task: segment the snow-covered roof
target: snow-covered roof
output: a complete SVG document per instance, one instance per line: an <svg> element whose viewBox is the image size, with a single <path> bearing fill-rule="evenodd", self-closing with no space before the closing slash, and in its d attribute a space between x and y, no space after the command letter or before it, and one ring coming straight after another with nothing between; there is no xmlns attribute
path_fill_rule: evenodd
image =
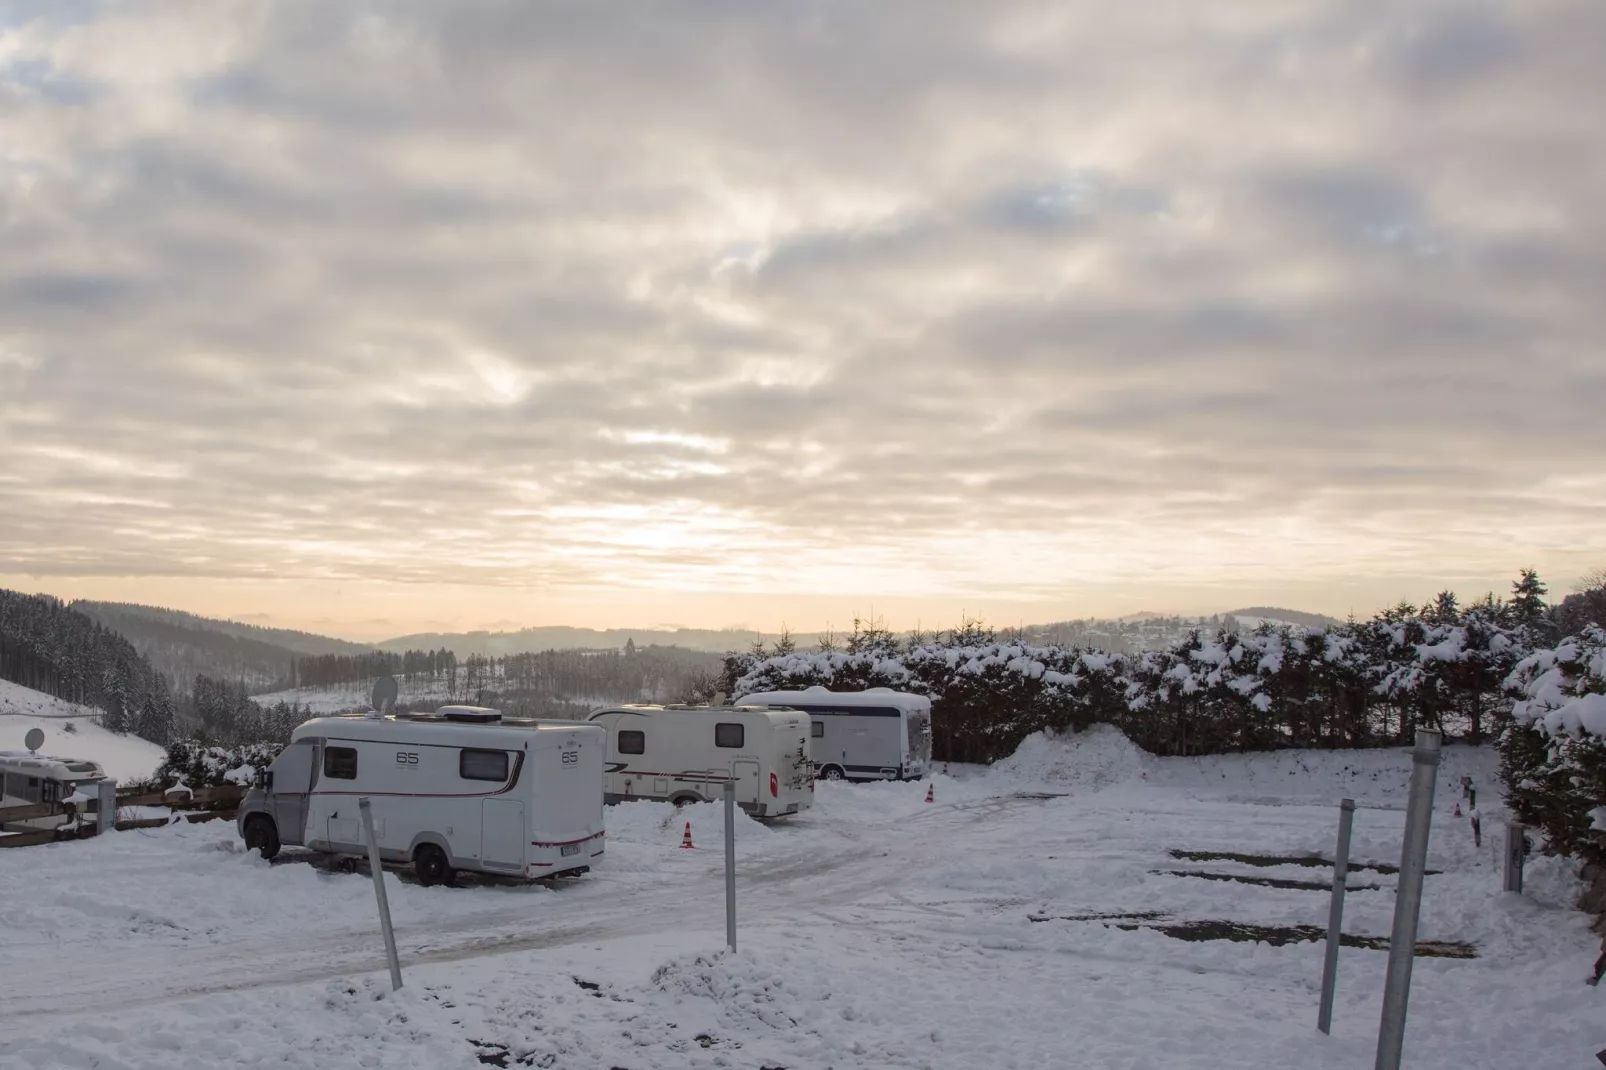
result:
<svg viewBox="0 0 1606 1070"><path fill-rule="evenodd" d="M736 702L740 705L829 705L841 707L893 707L907 712L922 713L929 712L931 705L929 697L882 688L850 692L834 692L822 686L815 686L802 690L774 691L742 696Z"/></svg>
<svg viewBox="0 0 1606 1070"><path fill-rule="evenodd" d="M40 755L24 750L0 750L0 765L11 771L25 771L36 774L73 779L88 776L104 777L102 767L95 762L78 759Z"/></svg>
<svg viewBox="0 0 1606 1070"><path fill-rule="evenodd" d="M596 731L594 727L578 721L508 718L487 722L448 720L436 714L367 716L358 714L324 717L308 720L292 731L292 741L310 737L324 737L376 741L412 738L417 739L440 738L450 741L446 745L463 745L458 741L475 738L492 739L498 732L528 736L552 736L558 733L577 730Z"/></svg>

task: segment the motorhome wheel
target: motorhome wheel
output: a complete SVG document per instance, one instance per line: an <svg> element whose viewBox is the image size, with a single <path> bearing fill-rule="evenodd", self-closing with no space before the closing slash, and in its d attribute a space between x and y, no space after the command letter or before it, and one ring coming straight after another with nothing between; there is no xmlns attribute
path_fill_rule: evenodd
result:
<svg viewBox="0 0 1606 1070"><path fill-rule="evenodd" d="M265 860L272 860L280 851L280 842L273 820L264 816L257 816L248 820L245 831L245 843L248 850L257 850Z"/></svg>

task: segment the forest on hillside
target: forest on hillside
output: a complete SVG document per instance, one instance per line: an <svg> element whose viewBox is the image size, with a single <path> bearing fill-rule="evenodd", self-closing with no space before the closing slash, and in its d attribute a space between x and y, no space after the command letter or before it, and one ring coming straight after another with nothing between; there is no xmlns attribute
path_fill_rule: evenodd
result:
<svg viewBox="0 0 1606 1070"><path fill-rule="evenodd" d="M138 605L80 600L69 607L124 637L164 676L175 693L187 691L196 674L246 684L256 690L275 690L290 684L293 663L300 657L323 654L358 654L369 649L359 644L303 632L261 627L203 617L179 611Z"/></svg>
<svg viewBox="0 0 1606 1070"><path fill-rule="evenodd" d="M151 741L165 744L179 727L180 715L167 681L125 638L53 597L0 590L0 678L71 702L99 708L103 725L114 732L131 732Z"/></svg>

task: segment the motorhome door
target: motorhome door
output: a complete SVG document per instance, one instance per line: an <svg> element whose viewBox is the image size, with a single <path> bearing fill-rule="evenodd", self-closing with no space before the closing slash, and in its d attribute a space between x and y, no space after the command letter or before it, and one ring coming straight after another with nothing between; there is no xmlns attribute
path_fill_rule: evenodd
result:
<svg viewBox="0 0 1606 1070"><path fill-rule="evenodd" d="M736 800L739 804L757 806L760 801L760 765L757 761L739 760L733 763L732 773L736 780Z"/></svg>
<svg viewBox="0 0 1606 1070"><path fill-rule="evenodd" d="M318 747L313 739L302 739L285 748L271 765L272 783L268 795L269 810L273 817L281 844L304 845L304 830L307 816L308 794L311 788Z"/></svg>
<svg viewBox="0 0 1606 1070"><path fill-rule="evenodd" d="M481 852L482 862L489 867L522 871L524 866L526 833L525 824L525 808L522 800L506 798L491 798L482 801L482 841Z"/></svg>

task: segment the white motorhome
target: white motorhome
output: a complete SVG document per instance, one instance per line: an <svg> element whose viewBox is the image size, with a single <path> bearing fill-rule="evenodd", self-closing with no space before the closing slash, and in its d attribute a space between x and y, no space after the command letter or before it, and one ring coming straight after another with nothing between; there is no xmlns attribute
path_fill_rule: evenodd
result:
<svg viewBox="0 0 1606 1070"><path fill-rule="evenodd" d="M833 780L919 780L929 773L931 746L931 703L927 697L880 688L854 692L833 692L821 686L804 690L768 692L744 696L738 702L747 706L783 707L808 713L812 720L811 735L813 762L820 777Z"/></svg>
<svg viewBox="0 0 1606 1070"><path fill-rule="evenodd" d="M0 751L0 809L45 803L59 804L76 797L96 798L99 782L105 778L105 772L98 763L87 760L44 756L28 751ZM71 819L64 812L56 814L6 823L10 828L49 829L66 823Z"/></svg>
<svg viewBox="0 0 1606 1070"><path fill-rule="evenodd" d="M412 863L422 884L449 884L458 869L535 879L583 873L604 853L603 784L604 733L593 725L505 718L496 710L448 705L431 714L357 715L316 718L295 728L291 742L241 804L237 826L248 847L270 858L286 843L338 855L367 855L357 799L369 797L380 856L385 862Z"/></svg>
<svg viewBox="0 0 1606 1070"><path fill-rule="evenodd" d="M664 800L677 804L720 799L726 781L735 781L737 805L759 819L784 817L812 806L813 779L807 716L792 711L744 707L634 704L608 707L592 712L589 721L607 730L607 801L611 803L639 799Z"/></svg>

